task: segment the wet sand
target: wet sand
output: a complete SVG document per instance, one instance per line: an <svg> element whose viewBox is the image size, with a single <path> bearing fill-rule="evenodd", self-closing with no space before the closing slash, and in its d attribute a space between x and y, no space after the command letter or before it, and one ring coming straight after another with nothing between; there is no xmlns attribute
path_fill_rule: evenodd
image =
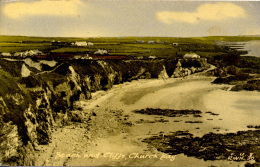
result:
<svg viewBox="0 0 260 167"><path fill-rule="evenodd" d="M57 143L61 146L56 146L53 150L51 160L46 154L46 158L50 159L45 165L59 165L76 166L109 165L132 166L208 166L212 165L217 166L243 166L246 162L225 161L221 160L211 161L206 161L192 157L188 157L182 154L172 157L160 152L141 141L143 139L154 135L165 134L180 130L188 131L196 136L201 136L210 132L220 133L231 132L241 130L247 130L247 125L251 125L258 124L256 120L259 116L256 104L254 110L250 109L247 105L253 102L260 100L260 92L232 92L221 90L228 85L222 85L210 84L216 78L206 77L197 75L193 75L184 79L150 80L141 80L114 86L111 90L97 92L93 94L93 99L79 102L85 112L93 111L98 114L94 119L96 130L86 130L83 128L79 128L77 133L73 134L73 138L64 136L62 132L56 131L53 136L55 137L54 144ZM133 113L132 111L138 109L148 108L176 109L193 109L202 111L201 117L186 116L178 117L171 117L152 115L148 115ZM109 126L109 119L115 116L109 115L111 110L122 110L123 112L120 118L133 124L133 126L126 127L121 124L112 127L118 130L116 133L103 135ZM59 151L64 153L79 152L81 156L77 157L63 158L56 156ZM90 139L82 137L85 132L95 134L101 134ZM68 143L68 139L72 146L74 142L79 143L76 151L68 145L62 145L62 143ZM187 121L200 121L203 123L184 123ZM93 157L83 157L83 153L93 155ZM72 129L66 134L69 135L77 131ZM157 122L158 119L168 120L165 122ZM103 127L104 122L108 121L107 127ZM53 146L47 147L45 153ZM108 116L103 114L104 111L108 112ZM155 121L155 123L149 123L149 121ZM146 155L143 159L141 155Z"/></svg>

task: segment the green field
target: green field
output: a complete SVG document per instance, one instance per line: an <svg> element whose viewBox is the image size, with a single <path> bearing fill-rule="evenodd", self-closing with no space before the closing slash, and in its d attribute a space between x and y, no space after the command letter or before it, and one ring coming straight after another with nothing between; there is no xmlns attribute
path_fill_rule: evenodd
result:
<svg viewBox="0 0 260 167"><path fill-rule="evenodd" d="M229 52L227 48L222 47L215 45L215 41L241 41L260 40L260 37L229 36L215 36L203 37L185 38L163 37L129 37L93 38L79 38L45 37L37 37L15 36L0 36L0 52L7 52L11 53L20 52L28 50L37 49L46 53L75 53L84 54L88 53L93 54L96 50L101 49L108 50L109 54L113 55L138 56L155 56L163 58L181 56L188 52L193 52L197 53L203 57L208 57L220 54L221 55ZM66 42L85 41L94 43L93 46L78 47L74 46L53 46L50 42L54 40L57 41ZM154 44L148 44L149 39L155 42ZM177 47L171 43L178 43ZM141 39L145 43L140 43ZM156 43L159 41L164 43Z"/></svg>

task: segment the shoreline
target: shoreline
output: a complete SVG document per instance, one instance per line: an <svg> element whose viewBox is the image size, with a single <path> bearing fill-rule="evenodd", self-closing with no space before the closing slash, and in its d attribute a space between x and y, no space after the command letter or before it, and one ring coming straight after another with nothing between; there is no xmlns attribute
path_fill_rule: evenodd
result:
<svg viewBox="0 0 260 167"><path fill-rule="evenodd" d="M59 129L54 133L55 140L53 145L58 142L64 143L69 140L78 142L79 147L76 147L82 152L94 155L98 153L121 153L125 155L130 155L131 153L148 154L163 154L160 152L150 148L148 144L142 142L142 139L159 134L162 130L164 134L169 134L173 131L182 130L186 130L198 137L206 133L212 131L217 133L230 132L223 129L213 129L217 126L211 122L218 122L221 124L222 120L206 120L218 117L204 113L208 110L203 104L205 95L218 90L228 85L213 85L209 82L215 78L196 75L192 75L184 79L182 78L171 78L167 80L155 79L133 81L113 86L113 88L107 91L99 91L94 93L91 100L77 102L85 113L94 112L96 116L92 117L90 128L96 126L94 129L90 130L83 128L78 128L74 124L75 129L67 127L62 127L63 131L57 132ZM247 163L245 162L233 162L219 160L217 161L205 161L192 157L188 157L182 154L178 154L173 161L162 161L158 158L153 160L149 159L140 159L117 160L105 157L101 158L84 158L80 160L74 157L66 158L57 158L57 151L60 151L57 145L52 151L52 155L53 159L43 165L64 165L64 163L69 166L82 165L132 165L149 165L149 164L162 166L180 165L184 165L183 162L188 163L185 165L199 164L203 166L207 166L217 164L227 164L235 166ZM164 116L155 116L131 113L135 109L149 107L156 108L156 104L162 105L161 100L168 99L167 95L161 96L170 92L173 96L180 97L178 104L175 100L175 107L180 106L173 109L181 109L180 107L184 105L193 109L199 109L203 111L202 118L181 117L171 118ZM62 132L67 129L70 133L75 132L74 136L67 140ZM203 124L190 124L184 122L190 120L197 121L202 119ZM169 122L161 122L149 123L150 122L159 118ZM169 108L173 107L166 103L163 108ZM107 118L112 118L116 120L110 122ZM199 90L193 91L191 85ZM114 128L113 136L109 132ZM126 122L133 124L126 127ZM137 122L141 120L147 121L148 123L142 122ZM81 134L87 133L88 138ZM189 102L183 103L183 98ZM135 96L131 99L131 95L139 94ZM157 103L154 99L159 98ZM193 93L187 98L191 91ZM127 96L129 99L122 98ZM193 102L194 98L198 100ZM69 150L74 151L71 147ZM174 122L180 120L180 122Z"/></svg>

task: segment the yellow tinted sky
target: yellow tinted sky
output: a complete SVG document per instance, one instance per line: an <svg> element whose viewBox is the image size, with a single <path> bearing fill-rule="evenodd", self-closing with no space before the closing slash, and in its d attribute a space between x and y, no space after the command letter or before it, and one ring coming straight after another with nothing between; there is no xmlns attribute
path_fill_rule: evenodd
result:
<svg viewBox="0 0 260 167"><path fill-rule="evenodd" d="M47 0L35 1L32 0L24 1L0 1L1 14L0 12L0 34L5 35L51 36L68 36L87 37L110 36L173 36L177 37L196 36L221 35L249 35L260 34L260 19L259 15L260 7L260 1L251 2L225 1L220 2L216 1L161 1L149 0L122 1L117 0L103 1L91 0L87 1L81 0L51 1Z"/></svg>

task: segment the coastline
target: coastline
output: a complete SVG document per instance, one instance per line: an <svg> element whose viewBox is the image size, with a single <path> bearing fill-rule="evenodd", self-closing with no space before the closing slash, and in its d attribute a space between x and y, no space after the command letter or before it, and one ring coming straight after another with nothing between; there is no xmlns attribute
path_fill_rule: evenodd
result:
<svg viewBox="0 0 260 167"><path fill-rule="evenodd" d="M188 131L196 136L201 136L209 132L224 133L239 130L245 130L239 126L235 129L224 127L220 127L224 121L228 121L229 117L225 114L229 112L221 112L213 111L220 115L216 116L206 113L211 107L214 100L209 100L213 93L216 97L228 91L220 90L228 85L221 85L211 84L215 77L205 77L197 74L184 78L171 78L166 80L156 79L133 81L114 86L111 90L95 92L91 100L83 101L79 101L77 105L81 106L85 113L93 112L96 116L92 117L90 129L80 128L75 125L64 127L53 133L54 139L50 146L46 146L46 157L49 156L47 152L52 152L50 160L44 162L44 165L53 165L57 166L64 165L84 165L82 166L91 165L146 165L173 166L186 165L191 166L195 164L205 166L217 164L235 166L244 164L247 162L222 161L224 160L212 161L205 161L180 154L174 157L174 161L163 161L158 158L137 158L119 159L104 157L105 153L120 153L126 156L135 153L147 155L157 154L159 158L163 154L155 149L151 149L148 144L142 142L142 139L146 138L152 135L156 135L163 131L163 134L169 134L173 131L181 130ZM202 118L186 117L173 118L162 116L156 116L137 114L130 112L136 109L147 108L145 107L160 108L187 109L198 109L202 111ZM62 151L58 144L62 144L64 148L64 142L68 146L65 152L70 153L79 151L83 157L62 157L57 156ZM140 122L140 120L151 121L157 120L159 118L169 121L163 122L148 123ZM198 124L189 124L184 122L190 120L200 120L204 123ZM106 132L112 128L116 131L112 135ZM76 148L70 146L69 142L78 144ZM101 158L94 158L98 153L103 154ZM93 157L84 157L83 151L87 155L93 155ZM133 126L125 126L125 122L131 123ZM230 104L227 108L233 108ZM42 158L42 153L38 155ZM42 165L39 160L38 165ZM108 120L112 118L111 122ZM87 134L87 138L84 134Z"/></svg>

